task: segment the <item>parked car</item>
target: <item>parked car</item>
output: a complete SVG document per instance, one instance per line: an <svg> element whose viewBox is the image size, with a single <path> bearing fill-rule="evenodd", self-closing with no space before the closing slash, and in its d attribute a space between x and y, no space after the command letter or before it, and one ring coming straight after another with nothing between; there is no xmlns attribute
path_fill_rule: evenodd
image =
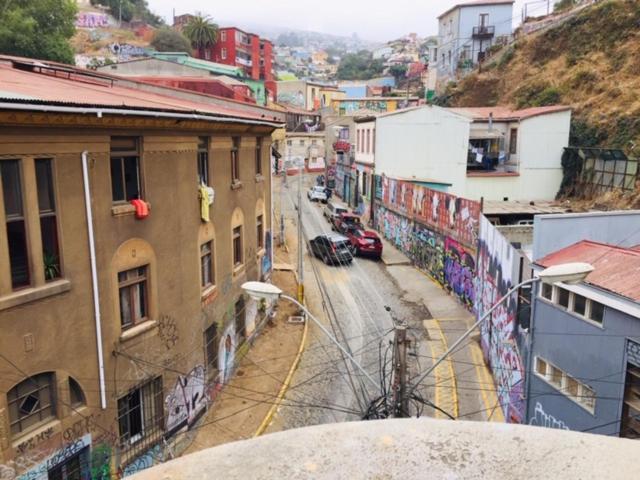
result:
<svg viewBox="0 0 640 480"><path fill-rule="evenodd" d="M333 225L333 219L338 216L342 213L347 213L349 209L339 206L336 202L329 201L326 206L323 210L323 216L328 220L331 225Z"/></svg>
<svg viewBox="0 0 640 480"><path fill-rule="evenodd" d="M334 233L321 234L310 241L310 247L312 254L316 257L321 259L326 264L348 264L352 262L353 256L349 239L343 235Z"/></svg>
<svg viewBox="0 0 640 480"><path fill-rule="evenodd" d="M351 244L353 254L359 256L367 256L373 258L380 259L382 255L383 245L381 240L375 231L365 230L358 228L350 228L346 236L348 237Z"/></svg>
<svg viewBox="0 0 640 480"><path fill-rule="evenodd" d="M307 195L309 200L313 202L314 201L319 201L323 203L327 203L327 196L324 187L320 186L314 186L308 191Z"/></svg>
<svg viewBox="0 0 640 480"><path fill-rule="evenodd" d="M333 228L340 233L345 234L351 229L355 228L364 230L364 226L362 225L360 217L358 215L346 212L348 213L342 213L333 220Z"/></svg>

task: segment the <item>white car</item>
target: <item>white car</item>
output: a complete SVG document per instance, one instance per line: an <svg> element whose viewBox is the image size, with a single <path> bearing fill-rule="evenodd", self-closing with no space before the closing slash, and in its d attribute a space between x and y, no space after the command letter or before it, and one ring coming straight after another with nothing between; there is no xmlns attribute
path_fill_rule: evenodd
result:
<svg viewBox="0 0 640 480"><path fill-rule="evenodd" d="M319 201L323 203L327 203L327 196L325 192L325 188L322 186L314 186L308 191L307 195L309 200L313 202L314 201Z"/></svg>

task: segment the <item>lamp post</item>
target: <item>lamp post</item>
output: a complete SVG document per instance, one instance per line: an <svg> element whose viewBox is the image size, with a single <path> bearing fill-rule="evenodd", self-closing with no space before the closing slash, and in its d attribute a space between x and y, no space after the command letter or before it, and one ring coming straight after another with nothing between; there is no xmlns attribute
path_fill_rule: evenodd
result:
<svg viewBox="0 0 640 480"><path fill-rule="evenodd" d="M551 284L558 282L573 283L579 282L595 269L587 263L566 263L547 268L538 273L538 276L521 282L513 287L488 310L459 338L451 345L448 349L414 384L409 391L410 396L419 384L425 379L467 338L488 318L491 313L495 310L516 291L526 285L541 282Z"/></svg>
<svg viewBox="0 0 640 480"><path fill-rule="evenodd" d="M329 339L352 363L356 369L360 371L363 375L376 389L380 389L380 384L373 379L368 373L357 361L322 324L318 319L314 317L306 307L294 298L284 294L282 290L273 284L251 281L244 283L241 287L252 299L259 300L274 301L281 298L290 301L302 310L320 329Z"/></svg>

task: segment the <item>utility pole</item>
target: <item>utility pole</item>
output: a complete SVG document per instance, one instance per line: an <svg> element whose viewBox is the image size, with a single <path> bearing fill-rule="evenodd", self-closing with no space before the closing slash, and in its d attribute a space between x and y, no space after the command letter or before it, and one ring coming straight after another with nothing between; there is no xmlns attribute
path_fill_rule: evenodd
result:
<svg viewBox="0 0 640 480"><path fill-rule="evenodd" d="M393 315L389 306L384 307L390 314L394 322L393 361L393 379L392 386L393 390L392 395L394 418L404 418L409 417L409 400L407 394L407 346L409 342L406 335L407 331L407 326L406 322L397 320Z"/></svg>
<svg viewBox="0 0 640 480"><path fill-rule="evenodd" d="M304 278L303 255L303 248L302 219L302 177L304 161L301 161L298 166L298 219L298 223L297 227L298 231L298 301L300 304L304 304Z"/></svg>

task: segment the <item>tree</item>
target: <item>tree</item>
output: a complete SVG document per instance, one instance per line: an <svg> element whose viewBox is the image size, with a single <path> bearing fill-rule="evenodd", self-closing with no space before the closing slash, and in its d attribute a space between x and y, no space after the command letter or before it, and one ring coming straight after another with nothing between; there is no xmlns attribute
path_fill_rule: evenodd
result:
<svg viewBox="0 0 640 480"><path fill-rule="evenodd" d="M191 43L183 34L168 27L163 27L156 31L150 45L160 52L191 52Z"/></svg>
<svg viewBox="0 0 640 480"><path fill-rule="evenodd" d="M382 74L384 67L382 60L374 60L370 51L362 50L357 53L347 54L342 57L337 72L337 78L341 80L364 80L373 78Z"/></svg>
<svg viewBox="0 0 640 480"><path fill-rule="evenodd" d="M143 21L153 26L159 26L164 24L163 20L158 16L152 13L149 9L147 0L91 0L91 5L101 5L108 8L109 12L114 18L129 22L135 18Z"/></svg>
<svg viewBox="0 0 640 480"><path fill-rule="evenodd" d="M75 33L75 19L77 8L75 0L0 0L0 53L54 61L70 64L74 64L74 53L69 41Z"/></svg>
<svg viewBox="0 0 640 480"><path fill-rule="evenodd" d="M217 40L218 34L218 25L213 22L209 16L199 13L191 18L188 23L184 26L183 31L184 36L191 42L191 46L199 51L201 57L204 57L203 50L213 46Z"/></svg>
<svg viewBox="0 0 640 480"><path fill-rule="evenodd" d="M406 77L408 68L406 64L395 64L389 67L389 74L393 76L395 78L396 82L399 82L402 78Z"/></svg>

